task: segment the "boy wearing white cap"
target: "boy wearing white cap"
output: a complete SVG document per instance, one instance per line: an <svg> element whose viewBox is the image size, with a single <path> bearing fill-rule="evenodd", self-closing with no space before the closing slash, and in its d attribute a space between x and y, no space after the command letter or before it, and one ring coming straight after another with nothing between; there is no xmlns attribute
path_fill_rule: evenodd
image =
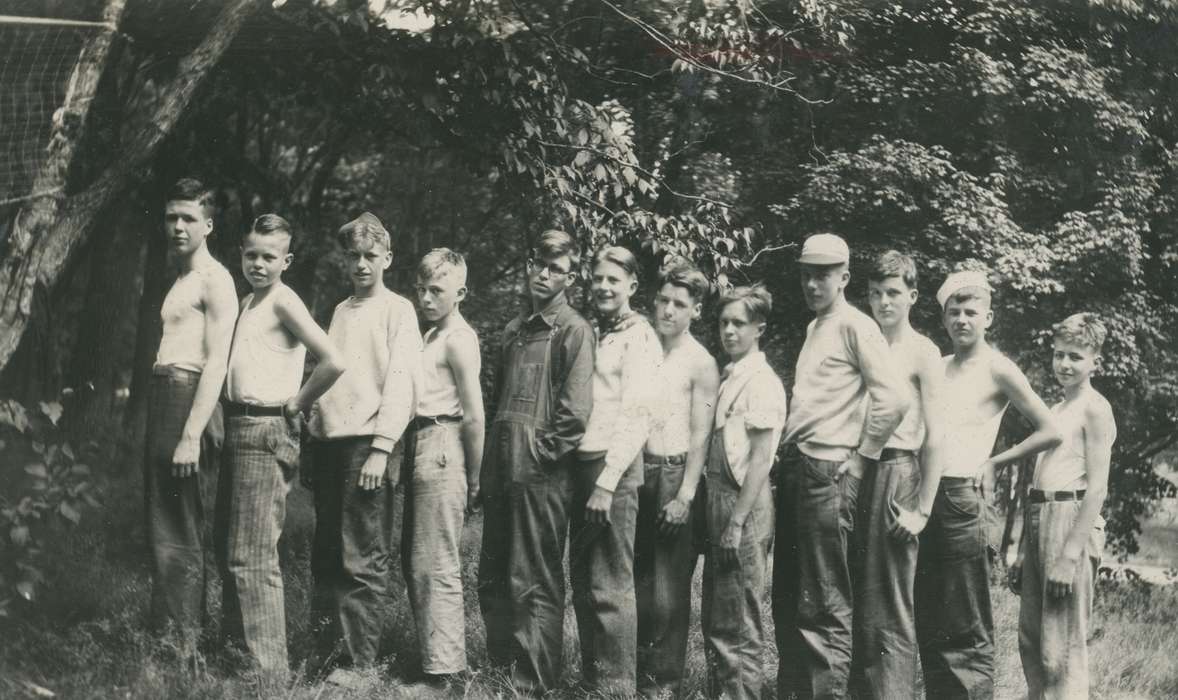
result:
<svg viewBox="0 0 1178 700"><path fill-rule="evenodd" d="M786 430L789 452L782 469L778 498L773 590L773 608L779 657L778 694L784 697L840 698L846 696L851 665L852 637L851 536L860 480L866 461L876 461L909 407L908 393L877 323L847 302L843 293L849 280L849 250L843 239L830 233L808 237L799 260L805 302L817 315L807 328L806 339L798 359Z"/></svg>
<svg viewBox="0 0 1178 700"><path fill-rule="evenodd" d="M981 492L981 479L984 472L1053 447L1061 443L1049 411L1016 364L989 346L984 334L993 322L990 287L984 272L966 271L950 274L936 295L943 308L943 323L953 342L954 354L945 358L944 399L941 404L946 444L951 446L927 526L921 535L915 586L916 599L934 602L916 609L917 634L927 696L931 698L991 698L993 694L993 625L989 587L989 565L984 498ZM1035 431L1020 443L996 455L990 456L1003 414L1011 403L1034 424Z"/></svg>

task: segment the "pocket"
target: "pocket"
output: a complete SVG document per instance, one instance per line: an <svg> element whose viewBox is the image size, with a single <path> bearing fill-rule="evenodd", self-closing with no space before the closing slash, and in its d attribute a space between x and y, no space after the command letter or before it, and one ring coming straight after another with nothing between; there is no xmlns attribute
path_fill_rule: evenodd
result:
<svg viewBox="0 0 1178 700"><path fill-rule="evenodd" d="M268 441L271 451L283 472L284 480L289 481L293 478L299 466L300 446L300 431L298 427L298 418L296 417L294 427L288 419L284 418L271 422L271 436Z"/></svg>
<svg viewBox="0 0 1178 700"><path fill-rule="evenodd" d="M535 403L538 397L543 368L543 363L521 363L517 365L511 383L512 391L509 397L512 401Z"/></svg>

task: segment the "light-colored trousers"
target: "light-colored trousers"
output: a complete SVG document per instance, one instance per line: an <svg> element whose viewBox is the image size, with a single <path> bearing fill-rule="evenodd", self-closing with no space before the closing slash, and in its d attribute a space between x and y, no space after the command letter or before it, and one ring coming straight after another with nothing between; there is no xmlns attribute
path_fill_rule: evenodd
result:
<svg viewBox="0 0 1178 700"><path fill-rule="evenodd" d="M1071 594L1061 599L1047 595L1047 575L1051 562L1060 554L1080 508L1081 500L1030 504L1023 537L1027 538L1022 574L1019 626L1019 649L1030 700L1086 700L1089 683L1087 639L1093 596L1094 572L1103 550L1104 534L1102 526L1095 527L1074 574Z"/></svg>
<svg viewBox="0 0 1178 700"><path fill-rule="evenodd" d="M407 480L402 536L403 570L417 628L422 658L422 670L429 674L449 674L466 670L464 605L460 551L467 501L467 480L460 421L430 425L416 430L412 470Z"/></svg>

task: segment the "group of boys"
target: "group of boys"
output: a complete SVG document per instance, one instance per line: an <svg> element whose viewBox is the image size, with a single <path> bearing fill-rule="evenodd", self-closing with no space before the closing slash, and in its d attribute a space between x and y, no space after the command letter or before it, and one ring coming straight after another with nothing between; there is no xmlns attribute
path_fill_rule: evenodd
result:
<svg viewBox="0 0 1178 700"><path fill-rule="evenodd" d="M638 494L626 589L598 591L592 630L582 630L582 673L592 689L626 695L679 694L685 675L692 578L701 547L705 553L702 617L710 697L760 697L763 681L763 598L771 577L780 698L915 697L922 668L927 697L985 698L993 693L993 643L984 485L996 468L1041 452L1012 586L1023 594L1019 647L1032 697L1075 697L1087 690L1086 627L1114 426L1110 406L1089 384L1105 335L1099 319L1083 313L1056 325L1053 365L1066 399L1049 410L1017 367L984 340L993 318L987 277L977 272L951 273L936 295L955 351L946 358L908 323L918 281L913 260L892 250L877 258L868 277L871 318L845 300L851 254L839 236L819 234L806 239L799 261L804 299L816 316L807 329L790 398L759 349L773 301L759 285L727 291L718 305L719 336L730 362L723 371L690 331L710 288L705 277L686 263L664 269L653 302L652 324L662 347ZM485 516L477 586L491 663L509 669L516 690L539 695L554 688L563 672L564 560L572 522L574 551L614 527L609 520L578 523L578 449L592 414L595 353L603 335L566 298L579 267L578 246L566 232L546 231L527 262L529 307L501 335L485 454L478 337L457 310L465 292L465 262L445 248L428 253L418 269L418 307L431 326L422 340L413 306L382 284L391 256L388 232L368 213L339 231L355 293L337 307L326 334L280 277L290 262L290 226L277 215L260 216L242 242L242 270L253 290L236 310L233 280L204 247L212 226L212 193L195 181L182 180L168 199L165 221L183 272L165 300L148 443L147 496L156 617L191 632L202 609L203 491L224 411L225 427L214 530L224 593L225 629L262 669L286 669L282 580L276 555L286 496L299 456L300 415L310 413L311 458L304 480L315 494L314 606L326 643L355 668L374 665L387 612L394 453L406 455L402 564L422 649L422 670L435 685L466 668L459 545L466 510L481 501ZM1026 439L991 457L1000 421L1012 403L1035 428ZM635 624L613 624L626 610L604 607L632 593ZM769 478L779 443L787 444L774 497ZM304 347L319 361L302 383Z"/></svg>
<svg viewBox="0 0 1178 700"><path fill-rule="evenodd" d="M443 248L428 252L418 268L417 298L430 327L423 340L413 303L386 288L382 276L392 262L390 233L368 212L341 227L337 236L354 292L335 308L328 331L320 329L297 294L283 283L282 274L292 262L290 224L275 213L256 218L241 245L241 270L252 291L238 305L233 277L207 250L214 219L214 193L198 181L185 178L176 183L165 204L165 230L181 272L162 304L163 334L154 367L145 477L147 529L153 578L152 622L176 630L185 659L197 664L197 640L205 607L205 525L212 480L217 481L212 538L222 585L222 636L242 649L252 666L280 677L287 672L284 591L278 555L287 495L297 473L313 492L316 521L311 564L313 579L312 621L323 662L337 664L337 682L355 683L356 671L377 663L382 635L390 619L394 489L404 474L406 486L402 567L419 632L423 672L432 678L466 669L459 542L467 505L477 500L484 429L478 337L457 309L465 293L466 264L462 256ZM300 459L304 418L311 438L309 459ZM308 349L319 361L304 382L304 357Z"/></svg>

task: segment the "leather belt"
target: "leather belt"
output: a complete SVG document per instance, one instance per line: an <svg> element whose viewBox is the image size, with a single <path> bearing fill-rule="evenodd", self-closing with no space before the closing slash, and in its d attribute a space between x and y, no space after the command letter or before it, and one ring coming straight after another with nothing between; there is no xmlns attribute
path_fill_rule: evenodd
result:
<svg viewBox="0 0 1178 700"><path fill-rule="evenodd" d="M904 459L915 459L916 455L915 451L893 448L885 448L880 452L879 462L883 462Z"/></svg>
<svg viewBox="0 0 1178 700"><path fill-rule="evenodd" d="M1084 489L1073 491L1046 491L1038 489L1031 489L1029 493L1030 503L1062 502L1082 500L1086 492Z"/></svg>
<svg viewBox="0 0 1178 700"><path fill-rule="evenodd" d="M419 430L433 426L451 423L458 423L462 421L462 416L442 415L444 416L416 416L411 422L410 427L414 430Z"/></svg>
<svg viewBox="0 0 1178 700"><path fill-rule="evenodd" d="M283 416L283 405L259 405L242 403L226 400L223 402L224 412L227 417L236 417L240 416L253 417L279 417Z"/></svg>
<svg viewBox="0 0 1178 700"><path fill-rule="evenodd" d="M643 452L643 462L647 465L686 465L687 454L683 453L675 455L655 455Z"/></svg>

